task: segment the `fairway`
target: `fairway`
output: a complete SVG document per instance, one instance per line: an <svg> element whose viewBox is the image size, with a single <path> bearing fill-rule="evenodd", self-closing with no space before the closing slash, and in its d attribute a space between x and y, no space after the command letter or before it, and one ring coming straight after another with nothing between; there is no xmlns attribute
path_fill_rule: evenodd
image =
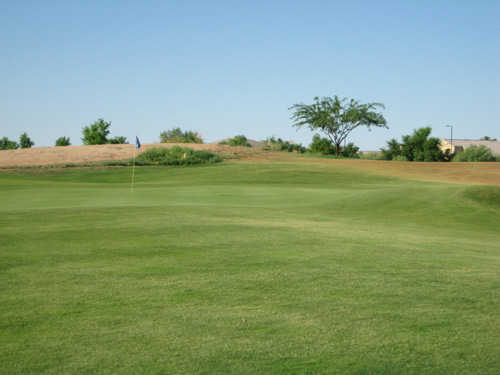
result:
<svg viewBox="0 0 500 375"><path fill-rule="evenodd" d="M130 168L32 169L0 171L0 374L466 374L500 374L500 187L418 181L352 168L346 163L323 159L316 164L306 157L283 160L225 162L215 165L182 168L146 167L136 168L136 186L130 191Z"/></svg>

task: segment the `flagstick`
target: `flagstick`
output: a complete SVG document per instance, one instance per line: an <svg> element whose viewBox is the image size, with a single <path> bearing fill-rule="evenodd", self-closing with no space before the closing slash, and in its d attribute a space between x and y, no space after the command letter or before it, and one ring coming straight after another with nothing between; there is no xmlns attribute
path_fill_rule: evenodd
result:
<svg viewBox="0 0 500 375"><path fill-rule="evenodd" d="M132 174L131 187L131 192L135 191L134 190L134 186L135 170L135 165L136 151L136 147L134 146L133 164Z"/></svg>

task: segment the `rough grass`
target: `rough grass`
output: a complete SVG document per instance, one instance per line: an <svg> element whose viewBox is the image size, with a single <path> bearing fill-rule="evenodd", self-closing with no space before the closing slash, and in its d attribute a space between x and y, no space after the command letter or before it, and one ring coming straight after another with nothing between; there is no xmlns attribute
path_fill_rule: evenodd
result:
<svg viewBox="0 0 500 375"><path fill-rule="evenodd" d="M133 194L129 187L130 171L126 168L20 171L0 173L0 360L4 374L117 374L314 374L337 373L368 374L497 374L500 367L500 235L498 231L499 206L490 202L498 198L493 188L410 181L402 178L372 175L337 162L313 163L298 158L280 163L239 162L188 168L141 167L136 170L136 184Z"/></svg>

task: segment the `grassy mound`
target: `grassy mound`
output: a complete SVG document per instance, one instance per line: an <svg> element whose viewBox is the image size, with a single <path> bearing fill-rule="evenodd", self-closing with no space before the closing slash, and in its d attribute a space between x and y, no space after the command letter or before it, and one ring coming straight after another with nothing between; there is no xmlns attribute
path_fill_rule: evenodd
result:
<svg viewBox="0 0 500 375"><path fill-rule="evenodd" d="M467 189L464 194L466 198L473 200L477 202L485 204L489 206L495 206L500 207L500 188L493 186L484 186L482 187L476 187Z"/></svg>
<svg viewBox="0 0 500 375"><path fill-rule="evenodd" d="M139 155L136 160L136 165L194 165L198 164L215 163L223 160L217 155L208 151L197 151L187 148L176 146L171 148L156 148L150 149Z"/></svg>
<svg viewBox="0 0 500 375"><path fill-rule="evenodd" d="M162 168L145 166L136 171L134 191L130 190L131 168L90 168L55 170L25 170L0 173L0 361L3 374L466 374L497 374L500 367L500 318L499 279L500 259L499 206L479 204L462 196L469 186L405 180L403 171L413 168L403 163L378 163L397 178L372 175L374 163L287 158L277 162L245 161L198 168ZM489 175L492 169L478 167L470 170ZM436 169L425 166L424 172L434 177ZM352 167L358 164L368 165L365 173Z"/></svg>

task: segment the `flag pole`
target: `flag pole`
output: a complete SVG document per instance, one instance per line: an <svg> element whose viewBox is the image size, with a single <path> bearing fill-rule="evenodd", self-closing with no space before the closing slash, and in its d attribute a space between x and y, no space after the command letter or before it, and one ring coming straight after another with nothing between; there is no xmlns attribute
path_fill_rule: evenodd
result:
<svg viewBox="0 0 500 375"><path fill-rule="evenodd" d="M134 148L133 161L132 171L131 182L131 192L135 191L134 190L135 171L135 168L136 150L140 149L141 145L139 140L137 136L136 136Z"/></svg>
<svg viewBox="0 0 500 375"><path fill-rule="evenodd" d="M135 172L135 164L136 152L136 148L134 144L133 166L132 170L131 187L131 192L135 191L134 190L134 186Z"/></svg>

